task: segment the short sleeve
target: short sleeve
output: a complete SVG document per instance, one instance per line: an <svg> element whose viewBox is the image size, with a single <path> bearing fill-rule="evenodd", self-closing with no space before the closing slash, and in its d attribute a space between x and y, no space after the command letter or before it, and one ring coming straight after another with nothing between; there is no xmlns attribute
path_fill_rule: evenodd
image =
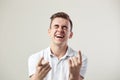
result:
<svg viewBox="0 0 120 80"><path fill-rule="evenodd" d="M33 74L35 73L35 64L36 66L35 61L33 57L34 56L30 56L28 60L28 73L29 77Z"/></svg>
<svg viewBox="0 0 120 80"><path fill-rule="evenodd" d="M40 55L36 54L31 55L28 59L28 73L29 77L35 73L37 64L39 59L40 59Z"/></svg>

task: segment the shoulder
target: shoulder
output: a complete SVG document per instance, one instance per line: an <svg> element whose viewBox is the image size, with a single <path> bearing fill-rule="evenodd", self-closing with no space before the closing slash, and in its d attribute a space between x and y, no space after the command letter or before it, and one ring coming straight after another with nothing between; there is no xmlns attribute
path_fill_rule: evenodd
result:
<svg viewBox="0 0 120 80"><path fill-rule="evenodd" d="M37 60L41 57L44 56L45 53L47 53L48 49L47 47L46 49L44 49L31 55L30 55L28 59L30 60L34 60L32 59Z"/></svg>

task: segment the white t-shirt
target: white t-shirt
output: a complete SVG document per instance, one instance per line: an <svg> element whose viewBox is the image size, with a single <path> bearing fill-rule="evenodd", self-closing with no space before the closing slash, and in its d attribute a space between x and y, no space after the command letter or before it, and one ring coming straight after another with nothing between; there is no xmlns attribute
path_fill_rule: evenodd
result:
<svg viewBox="0 0 120 80"><path fill-rule="evenodd" d="M44 57L45 60L49 61L51 68L51 69L48 73L46 77L45 76L44 80L68 80L69 76L69 67L68 60L69 58L77 55L78 53L71 48L69 46L66 53L61 59L57 60L59 59L51 53L50 47L47 48L37 53L30 56L28 62L29 76L33 75L35 73L36 69L36 64L37 66L39 59L40 61L40 57ZM86 72L87 66L87 58L86 56L82 54L82 66L80 70L80 75L84 78Z"/></svg>

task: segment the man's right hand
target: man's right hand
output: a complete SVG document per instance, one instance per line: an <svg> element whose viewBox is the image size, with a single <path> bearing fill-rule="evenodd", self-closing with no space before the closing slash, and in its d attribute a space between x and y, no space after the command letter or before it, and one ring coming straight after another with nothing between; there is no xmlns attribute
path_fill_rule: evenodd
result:
<svg viewBox="0 0 120 80"><path fill-rule="evenodd" d="M49 62L44 60L43 56L42 59L41 57L36 67L36 70L35 75L34 73L31 77L31 80L43 80L51 69Z"/></svg>

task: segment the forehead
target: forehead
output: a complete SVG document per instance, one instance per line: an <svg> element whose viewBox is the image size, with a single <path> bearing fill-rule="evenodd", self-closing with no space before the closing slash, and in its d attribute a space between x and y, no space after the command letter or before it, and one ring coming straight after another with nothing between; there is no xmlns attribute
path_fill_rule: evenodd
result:
<svg viewBox="0 0 120 80"><path fill-rule="evenodd" d="M58 18L54 18L52 21L52 25L56 24L61 25L71 26L70 25L70 24L69 20L63 18L57 17Z"/></svg>

